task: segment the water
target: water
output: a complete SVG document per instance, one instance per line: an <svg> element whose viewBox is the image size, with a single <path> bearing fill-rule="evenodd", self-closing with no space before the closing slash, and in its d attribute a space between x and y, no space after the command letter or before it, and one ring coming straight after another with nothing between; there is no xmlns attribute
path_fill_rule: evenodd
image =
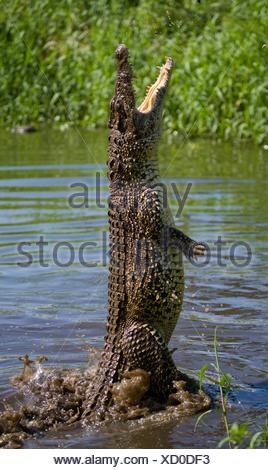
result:
<svg viewBox="0 0 268 470"><path fill-rule="evenodd" d="M47 354L50 367L86 367L89 355L89 345L102 349L107 311L107 227L106 132L92 132L70 131L66 133L46 130L32 135L13 135L1 132L0 169L0 287L1 291L0 398L12 396L14 404L20 400L8 380L22 369L18 357L28 353L32 356ZM175 216L179 208L171 182L183 194L190 182L192 186L177 225L195 239L208 242L211 250L209 265L202 268L185 263L186 283L184 309L172 338L170 348L178 348L174 355L178 367L195 376L204 364L209 364L206 382L215 377L213 340L216 326L219 345L219 355L222 371L232 375L234 387L229 399L229 421L248 421L256 432L264 422L268 405L268 378L267 349L268 316L267 309L267 282L268 218L266 207L268 188L267 151L246 144L242 146L207 142L162 142L159 150L161 174L169 190L169 200ZM205 417L194 430L197 417L188 417L180 421L171 418L147 423L142 420L91 431L76 427L48 434L25 442L27 448L49 447L140 448L215 447L224 434L220 411L217 407ZM221 260L217 259L217 248L215 243L220 235L223 242ZM237 264L247 264L248 248L253 253L249 264L241 268ZM81 250L84 242L90 242L81 259ZM229 257L235 249L235 264ZM43 254L39 243L43 236ZM83 261L95 265L90 267L83 265ZM246 242L250 248L241 245L241 241Z"/></svg>

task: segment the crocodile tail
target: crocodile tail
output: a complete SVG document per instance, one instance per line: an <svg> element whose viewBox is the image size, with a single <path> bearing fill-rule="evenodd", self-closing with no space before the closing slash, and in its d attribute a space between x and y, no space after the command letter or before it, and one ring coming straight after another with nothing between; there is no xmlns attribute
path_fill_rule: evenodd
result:
<svg viewBox="0 0 268 470"><path fill-rule="evenodd" d="M125 368L125 362L122 356L122 354L117 351L107 351L107 344L96 372L96 378L89 388L87 392L86 400L83 407L84 408L83 417L87 417L91 421L99 421L104 420L112 402L112 394L111 392L112 384L120 380L122 374Z"/></svg>

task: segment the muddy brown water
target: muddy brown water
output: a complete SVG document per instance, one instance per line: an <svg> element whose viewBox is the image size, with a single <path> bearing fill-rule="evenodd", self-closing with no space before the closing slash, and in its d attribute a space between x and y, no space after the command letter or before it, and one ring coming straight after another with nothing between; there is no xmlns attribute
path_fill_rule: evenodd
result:
<svg viewBox="0 0 268 470"><path fill-rule="evenodd" d="M1 329L0 352L0 398L17 407L23 400L10 383L11 377L21 372L22 363L17 358L27 353L33 357L45 354L50 361L43 367L85 369L88 363L90 346L102 350L107 310L107 224L106 133L75 130L64 132L46 130L32 135L13 135L1 132L0 167L0 312ZM267 207L268 151L248 144L236 145L205 141L169 142L163 140L159 150L161 174L167 187L173 214L177 215L180 208L176 199L177 192L184 193L188 184L192 185L180 216L176 218L177 225L195 239L209 243L211 254L205 267L185 263L186 287L183 311L170 343L170 348L177 348L174 357L179 368L195 377L205 363L209 366L204 382L209 385L215 374L214 331L217 326L220 364L223 372L231 374L233 387L228 402L229 423L241 421L250 423L253 430L257 432L264 423L268 406L268 380L267 339L268 328L267 289L268 220ZM225 434L219 407L215 407L195 428L197 416L178 419L173 416L119 423L100 428L85 429L78 425L47 433L24 442L24 448L198 448L215 447ZM43 257L39 243L43 236ZM216 245L219 235L224 243ZM96 357L91 355L89 360L94 363Z"/></svg>

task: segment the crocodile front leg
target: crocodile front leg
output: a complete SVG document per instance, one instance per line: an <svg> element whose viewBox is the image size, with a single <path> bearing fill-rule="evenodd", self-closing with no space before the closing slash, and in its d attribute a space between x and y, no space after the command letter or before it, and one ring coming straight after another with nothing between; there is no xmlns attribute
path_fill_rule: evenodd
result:
<svg viewBox="0 0 268 470"><path fill-rule="evenodd" d="M192 239L186 235L181 231L175 227L168 227L168 233L172 243L173 243L185 254L186 258L190 260L199 256L203 256L207 248L204 243L198 242Z"/></svg>

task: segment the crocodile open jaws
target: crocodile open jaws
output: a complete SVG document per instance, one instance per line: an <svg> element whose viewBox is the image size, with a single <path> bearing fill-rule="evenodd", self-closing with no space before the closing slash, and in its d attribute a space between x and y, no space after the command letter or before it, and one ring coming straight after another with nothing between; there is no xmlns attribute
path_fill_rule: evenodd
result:
<svg viewBox="0 0 268 470"><path fill-rule="evenodd" d="M150 87L142 104L137 109L132 82L132 68L128 60L128 48L121 43L115 52L118 66L115 93L111 103L109 147L108 154L108 174L110 183L109 218L110 242L109 291L109 311L105 344L94 383L88 388L84 416L103 418L109 408L119 402L125 403L137 403L142 399L153 399L160 403L165 403L174 389L174 381L186 380L186 389L190 390L196 388L196 383L177 370L168 345L182 307L184 287L184 275L182 254L189 258L204 254L205 245L194 241L175 227L171 213L164 200L163 188L158 177L156 146L159 138L162 108L172 69L172 59L168 58L162 67L155 83ZM129 397L123 395L129 391Z"/></svg>

